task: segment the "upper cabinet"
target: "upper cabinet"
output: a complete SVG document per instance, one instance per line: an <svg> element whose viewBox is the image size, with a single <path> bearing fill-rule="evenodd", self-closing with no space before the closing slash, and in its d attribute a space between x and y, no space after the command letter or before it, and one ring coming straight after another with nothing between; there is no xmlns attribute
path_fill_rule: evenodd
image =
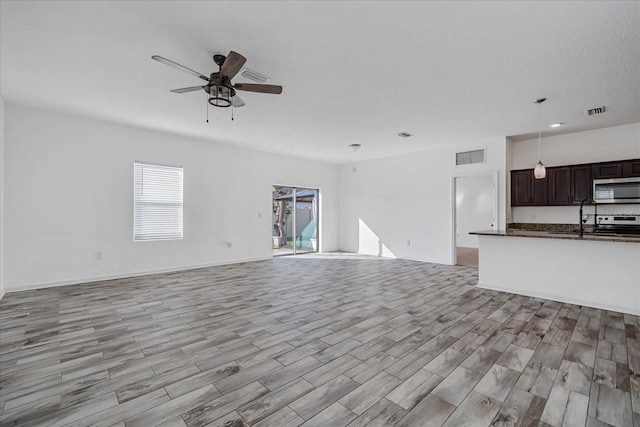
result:
<svg viewBox="0 0 640 427"><path fill-rule="evenodd" d="M600 179L619 178L623 176L623 164L622 160L617 162L611 162L592 164L592 179Z"/></svg>
<svg viewBox="0 0 640 427"><path fill-rule="evenodd" d="M555 167L551 168L547 168L548 190L548 205L569 205L571 202L571 180L570 167Z"/></svg>
<svg viewBox="0 0 640 427"><path fill-rule="evenodd" d="M623 164L622 168L623 170L623 177L640 177L640 159L636 159L634 160L627 160L622 162Z"/></svg>
<svg viewBox="0 0 640 427"><path fill-rule="evenodd" d="M538 180L534 178L533 169L511 171L511 196L512 206L543 206L547 204L547 179Z"/></svg>
<svg viewBox="0 0 640 427"><path fill-rule="evenodd" d="M571 204L575 205L579 205L582 200L588 198L592 198L593 187L592 184L592 166L587 164L588 165L576 165L570 167L571 179Z"/></svg>
<svg viewBox="0 0 640 427"><path fill-rule="evenodd" d="M574 165L576 166L554 167L547 169L548 187L548 205L574 205L579 204L584 198L591 198L592 189L591 170L591 165Z"/></svg>
<svg viewBox="0 0 640 427"><path fill-rule="evenodd" d="M546 206L579 205L583 199L592 198L593 184L593 179L603 179L627 177L640 177L640 158L622 161L553 167L547 167L547 175L545 179L535 180L532 169L511 171L511 206Z"/></svg>

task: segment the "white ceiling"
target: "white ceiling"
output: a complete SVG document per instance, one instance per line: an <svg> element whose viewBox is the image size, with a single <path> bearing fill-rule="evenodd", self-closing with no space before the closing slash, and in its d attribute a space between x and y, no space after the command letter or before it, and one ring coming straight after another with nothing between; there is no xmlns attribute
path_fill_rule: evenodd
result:
<svg viewBox="0 0 640 427"><path fill-rule="evenodd" d="M151 129L337 164L419 151L449 144L479 143L485 139L508 136L524 140L538 131L536 98L548 97L541 110L546 133L572 132L640 121L640 2L344 2L283 2L125 1L17 2L1 1L0 91L5 101L82 114ZM270 83L284 85L282 96L240 92L247 106L235 110L233 123L228 109L210 109L210 123L206 124L206 93L172 94L170 89L203 84L200 80L149 59L156 53L205 74L218 70L210 57L233 49L248 58L246 66L271 77ZM605 105L607 114L587 118L585 109ZM557 131L546 126L556 120L567 124ZM359 142L363 148L354 154L346 146ZM404 130L416 136L404 140L395 135ZM234 83L248 80L236 76Z"/></svg>

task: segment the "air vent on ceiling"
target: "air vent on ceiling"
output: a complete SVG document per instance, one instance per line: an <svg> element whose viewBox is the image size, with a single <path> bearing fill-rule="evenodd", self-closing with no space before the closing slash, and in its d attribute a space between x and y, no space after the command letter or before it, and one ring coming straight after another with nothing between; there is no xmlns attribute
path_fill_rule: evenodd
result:
<svg viewBox="0 0 640 427"><path fill-rule="evenodd" d="M485 163L485 149L476 150L456 153L456 165L464 165L481 163Z"/></svg>
<svg viewBox="0 0 640 427"><path fill-rule="evenodd" d="M587 115L590 116L601 114L605 112L605 106L600 107L587 110Z"/></svg>
<svg viewBox="0 0 640 427"><path fill-rule="evenodd" d="M242 72L241 73L242 76L246 78L262 84L265 83L270 80L270 78L255 71L247 68L244 68Z"/></svg>

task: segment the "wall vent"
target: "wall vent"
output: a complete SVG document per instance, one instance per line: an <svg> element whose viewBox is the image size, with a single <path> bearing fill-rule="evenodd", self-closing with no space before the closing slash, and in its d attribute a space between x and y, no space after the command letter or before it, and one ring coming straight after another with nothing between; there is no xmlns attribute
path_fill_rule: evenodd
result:
<svg viewBox="0 0 640 427"><path fill-rule="evenodd" d="M605 106L601 106L603 107L599 107L587 110L587 115L590 116L601 114L605 112Z"/></svg>
<svg viewBox="0 0 640 427"><path fill-rule="evenodd" d="M481 163L485 163L485 155L486 149L483 149L476 150L456 153L456 165L464 165Z"/></svg>

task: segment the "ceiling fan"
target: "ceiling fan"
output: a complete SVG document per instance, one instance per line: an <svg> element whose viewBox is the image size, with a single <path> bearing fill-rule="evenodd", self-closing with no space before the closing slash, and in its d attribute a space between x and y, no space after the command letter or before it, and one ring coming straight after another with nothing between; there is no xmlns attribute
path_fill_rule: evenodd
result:
<svg viewBox="0 0 640 427"><path fill-rule="evenodd" d="M237 108L245 105L241 98L236 94L236 90L274 94L282 94L282 86L262 84L242 83L232 84L231 80L242 68L246 61L245 57L231 50L227 56L217 54L213 56L213 60L219 67L219 71L212 73L207 77L203 74L160 56L156 55L150 57L159 62L195 76L208 82L203 86L198 86L175 89L170 91L174 93L185 93L200 90L204 90L209 96L208 100L209 104L218 107L228 107L232 106Z"/></svg>

